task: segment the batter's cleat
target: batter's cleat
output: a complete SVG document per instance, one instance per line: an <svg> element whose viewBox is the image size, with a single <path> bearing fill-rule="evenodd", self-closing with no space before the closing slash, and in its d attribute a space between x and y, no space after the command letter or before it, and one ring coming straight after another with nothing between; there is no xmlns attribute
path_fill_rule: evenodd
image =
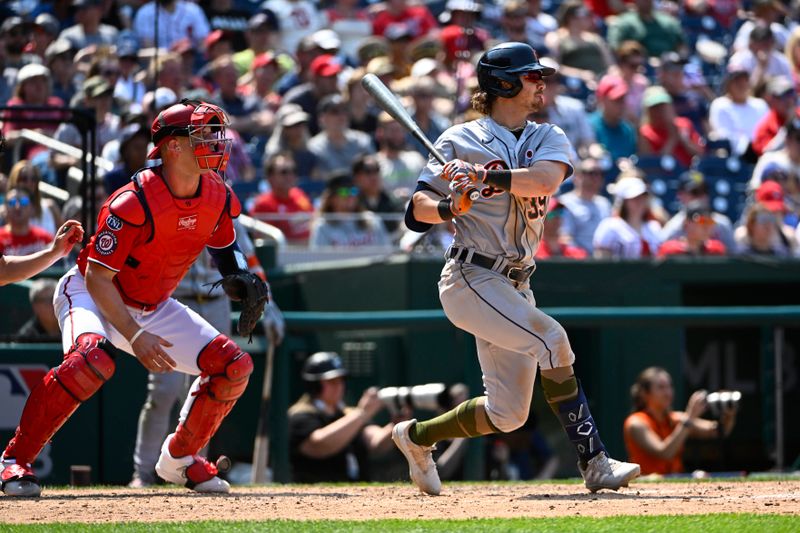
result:
<svg viewBox="0 0 800 533"><path fill-rule="evenodd" d="M38 478L34 474L30 464L27 465L17 464L11 459L2 459L0 462L0 486L2 490L7 496L18 497L39 497L41 494L41 489Z"/></svg>
<svg viewBox="0 0 800 533"><path fill-rule="evenodd" d="M593 493L601 489L617 490L621 487L627 487L630 481L639 476L640 472L640 465L633 463L629 463L615 460L608 457L605 452L601 452L590 460L584 470L578 462L578 468L584 480L586 488Z"/></svg>
<svg viewBox="0 0 800 533"><path fill-rule="evenodd" d="M230 484L217 476L218 470L216 466L205 458L198 455L179 457L172 457L168 449L172 434L163 443L161 454L155 468L158 475L167 482L185 486L197 492L206 493L230 493Z"/></svg>
<svg viewBox="0 0 800 533"><path fill-rule="evenodd" d="M410 478L418 487L421 491L430 495L439 495L441 490L441 483L435 463L432 457L432 451L434 447L423 446L414 443L409 436L409 430L416 422L415 418L396 424L392 431L392 439L408 461Z"/></svg>

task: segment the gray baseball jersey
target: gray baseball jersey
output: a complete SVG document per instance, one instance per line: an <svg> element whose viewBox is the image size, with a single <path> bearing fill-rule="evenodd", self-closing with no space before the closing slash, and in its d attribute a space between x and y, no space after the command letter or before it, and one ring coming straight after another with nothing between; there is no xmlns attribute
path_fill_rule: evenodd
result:
<svg viewBox="0 0 800 533"><path fill-rule="evenodd" d="M567 178L573 172L569 157L571 146L564 132L558 126L528 122L518 140L513 133L490 118L484 118L451 127L434 143L446 160L459 159L484 165L488 169L509 169L529 167L541 160L561 162L568 166ZM506 257L512 263L532 264L541 238L548 196L525 198L487 187L468 213L455 219L456 234L454 244L475 249L487 254ZM443 167L435 158L430 157L418 180L444 196L449 195L449 183L439 177Z"/></svg>

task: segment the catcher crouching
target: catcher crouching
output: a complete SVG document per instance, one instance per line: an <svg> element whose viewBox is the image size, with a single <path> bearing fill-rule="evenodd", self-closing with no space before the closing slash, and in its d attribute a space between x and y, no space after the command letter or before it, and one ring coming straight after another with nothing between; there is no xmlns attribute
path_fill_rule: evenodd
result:
<svg viewBox="0 0 800 533"><path fill-rule="evenodd" d="M267 284L247 269L247 263L236 244L233 220L242 211L238 200L217 172L226 167L232 142L225 136L229 118L221 108L204 102L185 100L159 113L150 129L155 147L148 157L161 159L163 165L137 172L129 184L116 191L103 205L98 216L98 228L72 268L60 279L54 304L61 329L64 359L61 365L50 370L30 394L14 436L0 457L2 491L8 496L38 496L42 490L30 464L81 403L87 400L114 374L115 364L110 344L134 356L151 372L179 371L197 375L181 411L177 429L165 439L155 471L165 480L200 492L227 493L231 487L218 476L218 465L199 455L246 388L253 366L251 357L192 310L170 296L202 249L207 246L221 274L224 291L233 299L240 301L243 309L238 326L239 335L249 336L270 297Z"/></svg>

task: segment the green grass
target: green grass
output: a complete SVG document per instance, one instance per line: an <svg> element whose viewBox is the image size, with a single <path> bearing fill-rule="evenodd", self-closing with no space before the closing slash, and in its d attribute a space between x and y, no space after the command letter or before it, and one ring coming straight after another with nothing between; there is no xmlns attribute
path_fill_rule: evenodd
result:
<svg viewBox="0 0 800 533"><path fill-rule="evenodd" d="M745 533L749 532L794 533L800 529L800 517L780 515L727 514L707 514L686 516L624 516L600 518L587 517L461 520L399 520L351 521L291 521L283 520L248 522L201 521L203 522L96 524L64 524L0 525L0 532L11 531L26 533L51 533L79 531L89 533L145 533L164 532L187 533L224 533L258 531L267 531L277 533L328 533L337 532L360 533L389 532L523 532L560 533L569 532L590 533L617 532L634 533L672 531L678 532L695 531L705 533Z"/></svg>

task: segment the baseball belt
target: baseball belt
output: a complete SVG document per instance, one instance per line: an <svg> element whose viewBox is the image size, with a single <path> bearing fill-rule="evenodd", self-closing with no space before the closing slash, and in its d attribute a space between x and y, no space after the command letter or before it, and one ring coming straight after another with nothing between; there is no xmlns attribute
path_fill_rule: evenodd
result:
<svg viewBox="0 0 800 533"><path fill-rule="evenodd" d="M448 250L446 254L447 258L466 263L473 264L480 267L495 271L508 278L516 283L522 283L528 280L535 269L535 265L525 266L512 265L504 261L500 262L500 267L495 266L498 262L496 257L483 254L473 251L470 258L470 249L452 246Z"/></svg>

